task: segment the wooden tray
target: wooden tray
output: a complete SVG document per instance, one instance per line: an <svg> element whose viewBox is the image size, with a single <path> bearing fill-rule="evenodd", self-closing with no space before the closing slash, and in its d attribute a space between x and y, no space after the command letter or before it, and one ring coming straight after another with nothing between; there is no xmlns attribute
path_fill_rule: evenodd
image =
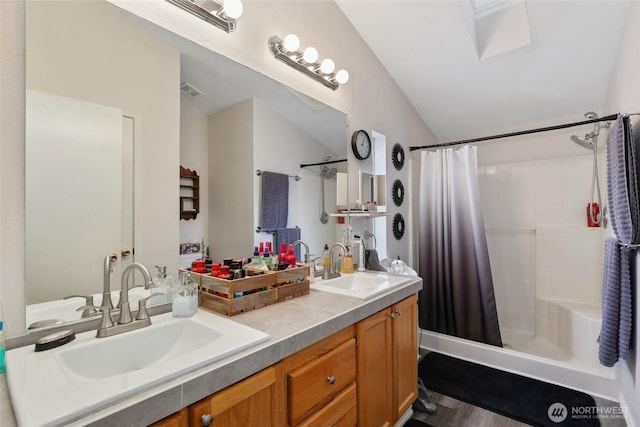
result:
<svg viewBox="0 0 640 427"><path fill-rule="evenodd" d="M309 273L309 265L301 264L297 267L292 269L279 271L268 271L247 269L247 276L241 279L227 280L204 274L190 273L199 286L202 307L229 316L259 308L309 293L309 282L307 277Z"/></svg>

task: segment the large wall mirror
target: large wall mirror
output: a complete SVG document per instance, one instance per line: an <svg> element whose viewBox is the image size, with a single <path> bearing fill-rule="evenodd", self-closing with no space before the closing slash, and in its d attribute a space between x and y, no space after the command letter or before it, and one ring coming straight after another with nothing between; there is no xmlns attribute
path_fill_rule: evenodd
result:
<svg viewBox="0 0 640 427"><path fill-rule="evenodd" d="M109 263L111 290L120 289L120 269L129 262L141 262L153 270L154 265L165 265L175 278L180 263L180 242L204 240L214 257L250 255L255 243L272 237L258 232L260 209L260 178L257 169L302 176L299 181L292 180L289 190L289 226L299 227L313 254L319 254L325 242L335 241L339 229L334 220L321 224L321 186L328 211L336 206L336 183L323 176L321 167L300 168L300 164L346 158L347 124L346 115L232 61L132 15L109 2L29 1L27 5L26 47L27 120L26 163L26 272L27 325L44 320L82 321L81 312L74 311L88 301L78 296L94 296L93 304L100 305L107 259L117 258ZM179 165L199 172L206 203L196 221L179 221ZM180 85L185 82L202 94L191 97L181 94ZM340 172L347 172L347 164L331 164Z"/></svg>

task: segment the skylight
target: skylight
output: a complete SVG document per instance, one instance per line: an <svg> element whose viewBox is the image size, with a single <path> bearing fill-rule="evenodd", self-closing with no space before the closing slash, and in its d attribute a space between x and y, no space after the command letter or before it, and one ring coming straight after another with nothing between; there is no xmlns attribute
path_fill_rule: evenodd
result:
<svg viewBox="0 0 640 427"><path fill-rule="evenodd" d="M531 37L525 0L460 0L463 14L476 48L479 59L483 60L531 45Z"/></svg>

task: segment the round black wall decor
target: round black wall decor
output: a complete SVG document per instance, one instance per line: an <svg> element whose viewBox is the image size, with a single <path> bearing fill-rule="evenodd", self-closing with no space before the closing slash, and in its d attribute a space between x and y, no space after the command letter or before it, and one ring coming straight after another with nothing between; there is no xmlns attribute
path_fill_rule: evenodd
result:
<svg viewBox="0 0 640 427"><path fill-rule="evenodd" d="M396 239L397 240L401 240L404 234L405 230L405 221L402 215L403 214L398 213L394 216L393 223L393 234Z"/></svg>
<svg viewBox="0 0 640 427"><path fill-rule="evenodd" d="M404 150L401 144L397 143L393 146L392 153L392 162L396 170L401 170L403 167L405 159L405 155Z"/></svg>
<svg viewBox="0 0 640 427"><path fill-rule="evenodd" d="M392 197L394 202L396 206L401 206L403 202L404 198L404 187L402 183L398 178L394 182L392 190Z"/></svg>

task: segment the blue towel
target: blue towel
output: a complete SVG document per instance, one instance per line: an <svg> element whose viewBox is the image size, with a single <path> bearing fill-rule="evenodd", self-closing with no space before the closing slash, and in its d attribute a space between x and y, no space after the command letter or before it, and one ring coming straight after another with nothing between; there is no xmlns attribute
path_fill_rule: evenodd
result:
<svg viewBox="0 0 640 427"><path fill-rule="evenodd" d="M614 238L608 238L605 243L605 251L602 298L602 325L600 335L598 339L599 347L598 355L600 363L605 366L611 367L619 360L625 359L629 356L632 322L631 285L631 268L633 257L633 249L619 246L618 241Z"/></svg>
<svg viewBox="0 0 640 427"><path fill-rule="evenodd" d="M280 250L281 243L293 244L296 240L300 240L301 236L301 229L296 227L297 228L285 228L277 229L275 233L276 244L274 250ZM295 248L294 253L299 263L304 261L301 257L301 253L300 244Z"/></svg>
<svg viewBox="0 0 640 427"><path fill-rule="evenodd" d="M622 243L637 243L640 236L640 214L638 206L639 198L638 194L636 145L631 130L631 126L628 116L619 116L610 129L607 140L607 192L609 203L609 209L612 227L615 234Z"/></svg>
<svg viewBox="0 0 640 427"><path fill-rule="evenodd" d="M278 229L287 227L288 213L288 205L289 179L288 175L265 171L261 173L262 179L262 222L261 227L263 231L273 231Z"/></svg>

